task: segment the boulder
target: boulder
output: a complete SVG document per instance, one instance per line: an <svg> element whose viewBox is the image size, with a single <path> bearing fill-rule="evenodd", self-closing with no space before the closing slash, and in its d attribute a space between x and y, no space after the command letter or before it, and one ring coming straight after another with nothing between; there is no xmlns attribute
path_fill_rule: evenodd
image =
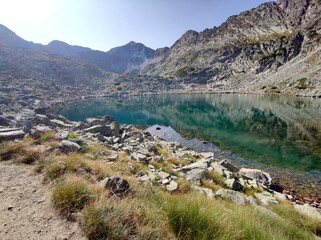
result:
<svg viewBox="0 0 321 240"><path fill-rule="evenodd" d="M258 201L253 197L252 196L248 196L247 199L248 203L253 206L259 206L260 205Z"/></svg>
<svg viewBox="0 0 321 240"><path fill-rule="evenodd" d="M81 148L77 143L66 140L64 140L62 141L62 145L61 147L62 151L67 153L72 152L80 151L81 149Z"/></svg>
<svg viewBox="0 0 321 240"><path fill-rule="evenodd" d="M83 130L86 132L93 133L99 133L104 136L112 136L112 132L110 126L96 125L91 127Z"/></svg>
<svg viewBox="0 0 321 240"><path fill-rule="evenodd" d="M104 116L99 116L95 118L86 118L87 123L91 126L98 125L108 125L114 122L116 122L114 118L111 116L106 115Z"/></svg>
<svg viewBox="0 0 321 240"><path fill-rule="evenodd" d="M14 129L7 128L6 130L2 129L1 128L0 137L0 143L1 141L14 140L19 139L23 139L25 135L25 131L24 133L21 129L12 128Z"/></svg>
<svg viewBox="0 0 321 240"><path fill-rule="evenodd" d="M210 188L206 188L195 186L193 186L193 189L202 194L205 195L210 198L213 198L215 195L213 191L214 190L208 189Z"/></svg>
<svg viewBox="0 0 321 240"><path fill-rule="evenodd" d="M107 161L112 161L113 162L117 160L118 159L118 155L116 154L112 154L107 156Z"/></svg>
<svg viewBox="0 0 321 240"><path fill-rule="evenodd" d="M63 131L55 134L55 138L62 140L67 140L69 136L69 131Z"/></svg>
<svg viewBox="0 0 321 240"><path fill-rule="evenodd" d="M283 220L282 219L279 215L272 211L261 206L257 206L255 209L259 212L265 215L269 216L273 218L278 218L279 220Z"/></svg>
<svg viewBox="0 0 321 240"><path fill-rule="evenodd" d="M221 198L223 199L230 200L236 203L236 204L245 206L247 201L247 196L244 194L243 193L232 190L224 189L220 189L216 192L216 196Z"/></svg>
<svg viewBox="0 0 321 240"><path fill-rule="evenodd" d="M40 138L42 134L46 134L45 133L53 130L49 127L45 126L36 126L32 128L31 128L29 133L30 135L31 136L36 139Z"/></svg>
<svg viewBox="0 0 321 240"><path fill-rule="evenodd" d="M187 166L181 168L183 172L184 170L184 172L194 169L207 169L209 165L209 160L200 160Z"/></svg>
<svg viewBox="0 0 321 240"><path fill-rule="evenodd" d="M50 120L48 125L55 127L66 128L71 128L74 126L71 124L65 123L64 121L56 119L52 119Z"/></svg>
<svg viewBox="0 0 321 240"><path fill-rule="evenodd" d="M294 205L294 207L297 211L303 215L305 215L309 217L314 218L320 221L321 221L321 211L313 207L306 205Z"/></svg>
<svg viewBox="0 0 321 240"><path fill-rule="evenodd" d="M233 173L235 173L239 171L240 170L225 159L221 161L220 160L219 164L224 167L229 171Z"/></svg>
<svg viewBox="0 0 321 240"><path fill-rule="evenodd" d="M212 152L203 152L202 151L201 156L206 159L210 159L214 158L214 153Z"/></svg>
<svg viewBox="0 0 321 240"><path fill-rule="evenodd" d="M194 169L193 169L187 172L185 178L189 181L200 181L202 179L208 179L209 177L209 173L207 169L196 168Z"/></svg>
<svg viewBox="0 0 321 240"><path fill-rule="evenodd" d="M133 152L135 153L133 153L130 155L131 159L136 160L134 161L146 163L147 161L147 156L139 153Z"/></svg>
<svg viewBox="0 0 321 240"><path fill-rule="evenodd" d="M279 204L279 203L275 197L270 193L265 191L266 192L258 192L254 193L255 197L262 203L262 205L268 206L275 205Z"/></svg>
<svg viewBox="0 0 321 240"><path fill-rule="evenodd" d="M165 172L162 172L162 171L158 173L158 175L160 178L161 179L166 179L170 177L170 174L169 174Z"/></svg>
<svg viewBox="0 0 321 240"><path fill-rule="evenodd" d="M239 172L241 175L251 179L255 179L257 182L261 183L266 186L270 186L272 182L272 179L269 173L264 172L258 169L253 169L241 168Z"/></svg>
<svg viewBox="0 0 321 240"><path fill-rule="evenodd" d="M108 189L111 196L115 195L119 197L121 197L127 195L130 189L130 185L127 180L124 179L120 177L114 176L115 177L105 178L100 184L101 188L106 189Z"/></svg>
<svg viewBox="0 0 321 240"><path fill-rule="evenodd" d="M173 181L172 181L166 186L166 190L171 192L177 190L178 189L178 185L177 182Z"/></svg>
<svg viewBox="0 0 321 240"><path fill-rule="evenodd" d="M32 120L25 120L23 123L23 130L25 133L29 133L32 127L33 127L33 123Z"/></svg>
<svg viewBox="0 0 321 240"><path fill-rule="evenodd" d="M237 180L235 179L228 179L224 181L226 182L225 183L227 186L229 188L236 191L241 191L243 188L242 184Z"/></svg>

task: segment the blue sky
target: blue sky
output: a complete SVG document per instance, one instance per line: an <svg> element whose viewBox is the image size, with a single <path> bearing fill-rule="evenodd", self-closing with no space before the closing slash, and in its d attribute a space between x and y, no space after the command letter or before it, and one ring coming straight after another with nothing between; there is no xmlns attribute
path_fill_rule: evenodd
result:
<svg viewBox="0 0 321 240"><path fill-rule="evenodd" d="M262 0L0 0L0 23L4 25L26 40L38 43L47 44L53 40L60 40L73 45L78 45L98 50L106 51L114 47L126 44L130 41L140 42L154 49L166 46L170 46L183 34L190 29L198 31L218 26L230 16L255 7L266 1Z"/></svg>

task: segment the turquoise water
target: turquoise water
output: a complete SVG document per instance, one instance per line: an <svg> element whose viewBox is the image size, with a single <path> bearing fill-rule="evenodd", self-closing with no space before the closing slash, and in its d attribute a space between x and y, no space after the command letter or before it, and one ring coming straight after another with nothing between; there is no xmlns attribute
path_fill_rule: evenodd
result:
<svg viewBox="0 0 321 240"><path fill-rule="evenodd" d="M92 117L104 115L112 115L120 123L150 126L156 124L166 126L170 126L182 135L188 138L199 138L212 142L221 148L256 161L277 166L295 168L304 171L321 170L321 100L317 99L240 95L159 95L155 96L136 97L121 99L109 99L87 100L54 109L55 113L62 114L71 120L83 121L88 117Z"/></svg>
<svg viewBox="0 0 321 240"><path fill-rule="evenodd" d="M88 117L111 115L120 123L150 126L155 125L170 126L184 137L189 139L196 138L211 142L217 147L251 161L279 168L286 168L305 173L314 173L320 181L321 163L321 99L296 98L269 96L203 94L184 94L180 95L161 95L115 99L111 98L81 101L67 106L61 106L53 109L54 112L66 116L69 120L83 121Z"/></svg>

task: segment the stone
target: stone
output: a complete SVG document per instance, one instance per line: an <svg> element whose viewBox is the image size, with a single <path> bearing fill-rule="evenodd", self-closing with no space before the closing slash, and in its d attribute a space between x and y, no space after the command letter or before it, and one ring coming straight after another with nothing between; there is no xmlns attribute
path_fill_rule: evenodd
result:
<svg viewBox="0 0 321 240"><path fill-rule="evenodd" d="M32 120L25 120L23 123L23 129L22 129L25 133L29 133L32 127L33 127L33 123Z"/></svg>
<svg viewBox="0 0 321 240"><path fill-rule="evenodd" d="M262 203L262 205L268 206L280 204L279 203L277 200L271 193L265 191L263 192L258 192L254 193L255 197Z"/></svg>
<svg viewBox="0 0 321 240"><path fill-rule="evenodd" d="M115 122L115 120L112 116L106 115L104 116L99 116L95 118L86 118L87 123L92 126L97 125L108 125L112 123L113 122Z"/></svg>
<svg viewBox="0 0 321 240"><path fill-rule="evenodd" d="M181 168L183 172L184 170L185 172L193 169L207 169L207 168L209 165L209 160L200 160L187 166Z"/></svg>
<svg viewBox="0 0 321 240"><path fill-rule="evenodd" d="M225 183L227 186L229 188L236 191L241 191L243 188L242 184L238 181L235 179L228 179L224 181L226 182Z"/></svg>
<svg viewBox="0 0 321 240"><path fill-rule="evenodd" d="M71 124L66 123L61 120L55 119L50 119L48 126L49 125L54 127L67 128L71 128L74 126Z"/></svg>
<svg viewBox="0 0 321 240"><path fill-rule="evenodd" d="M112 161L113 162L118 160L118 155L116 154L112 154L107 156L107 161Z"/></svg>
<svg viewBox="0 0 321 240"><path fill-rule="evenodd" d="M152 172L148 172L148 176L151 181L157 180L156 179L156 174Z"/></svg>
<svg viewBox="0 0 321 240"><path fill-rule="evenodd" d="M112 136L112 132L110 127L108 126L98 125L96 125L91 127L83 130L86 132L93 133L99 133L104 136Z"/></svg>
<svg viewBox="0 0 321 240"><path fill-rule="evenodd" d="M101 188L110 190L109 191L109 194L112 196L116 195L116 196L120 197L125 196L127 195L130 189L130 185L127 180L117 176L113 176L115 177L106 178L99 184Z"/></svg>
<svg viewBox="0 0 321 240"><path fill-rule="evenodd" d="M214 198L215 195L212 189L206 188L195 186L193 186L193 189L204 195L205 195L210 198Z"/></svg>
<svg viewBox="0 0 321 240"><path fill-rule="evenodd" d="M239 171L240 170L225 159L221 161L220 160L219 164L224 167L229 171L233 173L235 173Z"/></svg>
<svg viewBox="0 0 321 240"><path fill-rule="evenodd" d="M225 175L224 171L227 170L226 168L222 166L218 163L214 162L215 163L211 163L211 166L214 170L215 171L219 173L222 177L226 177L226 173Z"/></svg>
<svg viewBox="0 0 321 240"><path fill-rule="evenodd" d="M0 143L1 141L14 140L19 139L23 139L25 135L25 132L21 130L16 130L10 131L10 129L6 129L9 131L4 131L0 132Z"/></svg>
<svg viewBox="0 0 321 240"><path fill-rule="evenodd" d="M279 216L279 215L272 211L261 206L257 206L255 209L261 213L268 216L275 218L277 218L281 220L283 219Z"/></svg>
<svg viewBox="0 0 321 240"><path fill-rule="evenodd" d="M144 155L139 153L133 152L135 153L133 153L130 155L131 159L137 161L137 162L141 162L146 163L147 161L147 156Z"/></svg>
<svg viewBox="0 0 321 240"><path fill-rule="evenodd" d="M314 218L320 221L321 221L321 211L313 207L306 205L294 205L294 207L297 211L303 215L305 215L309 217Z"/></svg>
<svg viewBox="0 0 321 240"><path fill-rule="evenodd" d="M253 206L259 206L260 205L258 201L253 197L252 196L248 196L247 199L248 203Z"/></svg>
<svg viewBox="0 0 321 240"><path fill-rule="evenodd" d="M170 183L170 180L168 179L163 179L161 183L162 185L166 185Z"/></svg>
<svg viewBox="0 0 321 240"><path fill-rule="evenodd" d="M67 140L63 140L62 142L62 146L61 148L63 152L73 152L80 151L82 149L77 143Z"/></svg>
<svg viewBox="0 0 321 240"><path fill-rule="evenodd" d="M203 158L208 159L214 158L214 153L212 152L203 152L201 153L200 153Z"/></svg>
<svg viewBox="0 0 321 240"><path fill-rule="evenodd" d="M40 138L42 134L44 134L50 131L51 131L53 130L49 127L45 126L36 126L32 128L29 133L30 135L31 136L36 139Z"/></svg>
<svg viewBox="0 0 321 240"><path fill-rule="evenodd" d="M209 173L207 169L204 169L196 168L191 170L186 173L186 179L189 181L200 181L202 179L208 179L209 177Z"/></svg>
<svg viewBox="0 0 321 240"><path fill-rule="evenodd" d="M247 201L247 196L244 194L243 193L232 190L224 189L219 189L216 193L215 195L218 197L235 202L236 204L245 206Z"/></svg>
<svg viewBox="0 0 321 240"><path fill-rule="evenodd" d="M67 140L69 136L69 131L61 131L63 132L59 132L55 134L55 138L62 140Z"/></svg>
<svg viewBox="0 0 321 240"><path fill-rule="evenodd" d="M162 171L158 173L158 176L162 179L166 179L170 177L170 174L169 174L165 172L162 172Z"/></svg>
<svg viewBox="0 0 321 240"><path fill-rule="evenodd" d="M171 192L177 190L178 189L178 185L177 182L173 181L172 181L166 186L166 190Z"/></svg>
<svg viewBox="0 0 321 240"><path fill-rule="evenodd" d="M241 175L251 179L255 179L257 182L261 183L266 186L270 186L272 182L272 179L269 173L264 172L258 169L253 169L241 168L239 172Z"/></svg>

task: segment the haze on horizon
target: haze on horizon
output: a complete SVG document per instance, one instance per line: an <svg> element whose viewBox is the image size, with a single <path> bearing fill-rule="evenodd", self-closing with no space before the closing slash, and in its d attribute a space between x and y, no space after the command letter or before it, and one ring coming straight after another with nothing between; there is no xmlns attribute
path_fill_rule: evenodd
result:
<svg viewBox="0 0 321 240"><path fill-rule="evenodd" d="M203 0L199 1L193 0L82 0L9 0L0 0L0 24L4 25L26 40L43 44L47 44L53 40L60 40L72 45L77 45L103 51L126 44L131 41L139 42L154 49L167 46L169 47L188 30L202 31L207 28L212 28L221 24L230 16L255 7L267 1L263 0Z"/></svg>

